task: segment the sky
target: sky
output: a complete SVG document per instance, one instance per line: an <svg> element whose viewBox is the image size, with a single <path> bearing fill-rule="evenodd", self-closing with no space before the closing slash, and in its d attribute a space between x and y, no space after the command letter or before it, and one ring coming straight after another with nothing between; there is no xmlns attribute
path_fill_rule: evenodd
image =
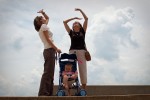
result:
<svg viewBox="0 0 150 100"><path fill-rule="evenodd" d="M85 39L87 47L93 59L89 62L87 62L88 81L87 85L150 85L150 45L149 47L150 39L150 35L149 31L150 25L150 15L149 11L150 7L150 0L0 0L0 96L37 96L39 88L41 77L42 76L44 59L43 58L43 45L40 39L38 34L35 30L33 25L33 21L35 17L41 15L36 12L42 9L46 12L50 19L48 26L53 33L54 43L61 49L63 53L68 53L70 45L70 38L63 25L63 20L74 17L83 17L80 13L74 10L76 8L81 8L85 13L88 17L88 26ZM55 69L54 84L58 85L59 82L58 80L59 66L58 62ZM69 26L71 27L73 22L69 22ZM79 22L83 23L83 19Z"/></svg>

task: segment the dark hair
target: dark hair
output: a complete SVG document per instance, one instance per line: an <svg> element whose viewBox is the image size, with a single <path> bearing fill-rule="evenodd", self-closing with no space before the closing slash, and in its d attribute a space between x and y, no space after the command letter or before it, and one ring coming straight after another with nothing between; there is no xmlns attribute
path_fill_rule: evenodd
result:
<svg viewBox="0 0 150 100"><path fill-rule="evenodd" d="M39 31L41 27L41 25L42 25L40 21L42 17L41 16L37 16L36 18L35 16L34 22L34 26L36 31Z"/></svg>
<svg viewBox="0 0 150 100"><path fill-rule="evenodd" d="M83 32L84 30L80 22L78 22L78 23L80 27L80 32ZM73 29L72 27L73 31L75 30Z"/></svg>

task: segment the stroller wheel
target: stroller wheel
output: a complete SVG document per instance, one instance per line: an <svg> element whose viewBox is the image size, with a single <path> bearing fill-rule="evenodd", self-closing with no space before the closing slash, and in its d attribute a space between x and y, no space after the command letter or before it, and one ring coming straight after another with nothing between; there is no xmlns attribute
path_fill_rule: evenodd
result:
<svg viewBox="0 0 150 100"><path fill-rule="evenodd" d="M60 96L65 96L65 91L64 90L60 90L56 92L58 93L55 95Z"/></svg>
<svg viewBox="0 0 150 100"><path fill-rule="evenodd" d="M81 89L79 93L79 96L86 96L87 94L85 90L83 89Z"/></svg>

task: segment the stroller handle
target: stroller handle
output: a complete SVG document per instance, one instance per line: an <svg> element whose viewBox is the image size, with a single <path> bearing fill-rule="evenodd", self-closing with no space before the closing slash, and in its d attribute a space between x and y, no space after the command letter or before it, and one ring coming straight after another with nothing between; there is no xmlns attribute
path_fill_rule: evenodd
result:
<svg viewBox="0 0 150 100"><path fill-rule="evenodd" d="M64 59L77 60L77 58L76 54L72 54L62 53L60 57L59 55L59 60Z"/></svg>

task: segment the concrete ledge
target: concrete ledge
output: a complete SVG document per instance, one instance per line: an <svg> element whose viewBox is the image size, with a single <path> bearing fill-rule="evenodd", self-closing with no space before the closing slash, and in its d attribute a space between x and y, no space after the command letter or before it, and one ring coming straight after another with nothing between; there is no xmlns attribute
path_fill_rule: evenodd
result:
<svg viewBox="0 0 150 100"><path fill-rule="evenodd" d="M84 97L70 96L71 97L66 96L62 97L52 96L48 97L50 96L45 96L37 97L39 96L33 97L0 97L0 100L150 100L150 85L120 85L121 86L115 85L99 85L95 86L94 84L94 86L90 85L92 86L87 86L87 95L89 95ZM54 94L55 96L57 89L58 91L58 86L54 86Z"/></svg>
<svg viewBox="0 0 150 100"><path fill-rule="evenodd" d="M87 94L88 96L99 95L97 96L102 95L127 95L131 94L129 95L136 94L148 94L149 96L150 92L150 85L88 85L86 90L87 92ZM58 91L58 86L54 86L54 94L55 96L57 89Z"/></svg>
<svg viewBox="0 0 150 100"><path fill-rule="evenodd" d="M0 97L0 100L150 100L150 95L104 95L102 96L91 96L79 97L75 96L67 97L68 96L60 97L53 96L49 97L44 96L42 97Z"/></svg>

